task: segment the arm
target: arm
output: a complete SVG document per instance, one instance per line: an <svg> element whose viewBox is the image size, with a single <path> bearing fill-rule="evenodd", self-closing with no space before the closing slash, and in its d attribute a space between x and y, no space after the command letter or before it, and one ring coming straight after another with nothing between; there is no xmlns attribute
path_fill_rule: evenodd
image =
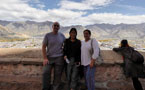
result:
<svg viewBox="0 0 145 90"><path fill-rule="evenodd" d="M122 50L124 49L120 47L118 48L113 48L113 51L118 52L124 51Z"/></svg>
<svg viewBox="0 0 145 90"><path fill-rule="evenodd" d="M117 52L119 54L124 56L124 53L126 49L124 48L126 47L121 47L117 48L113 48L113 51Z"/></svg>
<svg viewBox="0 0 145 90"><path fill-rule="evenodd" d="M63 34L61 33L62 36L64 40L63 47L63 56L65 61L67 57L66 54L67 47L66 44L66 40L67 40Z"/></svg>
<svg viewBox="0 0 145 90"><path fill-rule="evenodd" d="M93 67L97 58L98 58L99 54L99 47L98 42L94 39L93 38L92 45L93 49L93 53L90 65L90 67Z"/></svg>
<svg viewBox="0 0 145 90"><path fill-rule="evenodd" d="M99 47L98 43L94 38L92 42L93 52L94 50L92 57L92 59L97 59L99 55Z"/></svg>
<svg viewBox="0 0 145 90"><path fill-rule="evenodd" d="M46 45L48 45L48 43L47 36L45 35L42 45L42 49L43 61L43 66L47 65L49 62L47 58L46 49Z"/></svg>
<svg viewBox="0 0 145 90"><path fill-rule="evenodd" d="M46 45L44 44L43 43L42 48L43 60L44 58L43 62L43 66L47 65L49 62L47 58L46 51Z"/></svg>
<svg viewBox="0 0 145 90"><path fill-rule="evenodd" d="M81 60L81 41L79 39L78 44L77 55L76 54L77 58L77 62L79 62L80 64Z"/></svg>
<svg viewBox="0 0 145 90"><path fill-rule="evenodd" d="M67 49L67 42L66 44L67 40L65 40L64 43L63 50L64 60L66 60L67 56L66 57Z"/></svg>
<svg viewBox="0 0 145 90"><path fill-rule="evenodd" d="M46 45L44 44L43 43L42 48L43 59L47 59L46 50Z"/></svg>
<svg viewBox="0 0 145 90"><path fill-rule="evenodd" d="M66 39L64 42L63 49L63 53L65 57L66 55L67 48L66 43Z"/></svg>

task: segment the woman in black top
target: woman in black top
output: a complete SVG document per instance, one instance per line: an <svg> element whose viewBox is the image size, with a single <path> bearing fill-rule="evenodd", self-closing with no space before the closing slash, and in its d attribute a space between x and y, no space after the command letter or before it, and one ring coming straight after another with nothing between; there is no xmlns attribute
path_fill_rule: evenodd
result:
<svg viewBox="0 0 145 90"><path fill-rule="evenodd" d="M66 60L67 64L67 75L69 90L76 90L77 84L78 84L79 74L78 76L79 71L79 67L81 59L81 41L76 38L77 34L77 30L74 28L72 28L69 33L70 35L70 37L69 38L65 40L64 45L64 59Z"/></svg>
<svg viewBox="0 0 145 90"><path fill-rule="evenodd" d="M134 49L128 45L128 41L126 40L122 40L121 43L121 47L117 48L113 48L113 51L120 53L123 57L124 65L123 69L124 71L125 76L127 77L131 77L132 79L135 90L143 90L142 86L139 80L137 79L140 78L145 78L144 66L143 63L138 64L138 63L133 62L131 59L132 53Z"/></svg>

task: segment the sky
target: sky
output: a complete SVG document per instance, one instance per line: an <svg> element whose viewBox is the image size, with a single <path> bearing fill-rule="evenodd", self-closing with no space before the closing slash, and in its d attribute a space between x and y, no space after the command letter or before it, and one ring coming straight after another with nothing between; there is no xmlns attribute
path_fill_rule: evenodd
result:
<svg viewBox="0 0 145 90"><path fill-rule="evenodd" d="M110 24L118 24L122 23L129 24L136 24L145 23L145 0L0 0L0 20L15 21L26 21L26 20L42 22L45 21L51 21L53 22L58 21L62 26L79 25L89 25L98 23L99 24L103 23Z"/></svg>

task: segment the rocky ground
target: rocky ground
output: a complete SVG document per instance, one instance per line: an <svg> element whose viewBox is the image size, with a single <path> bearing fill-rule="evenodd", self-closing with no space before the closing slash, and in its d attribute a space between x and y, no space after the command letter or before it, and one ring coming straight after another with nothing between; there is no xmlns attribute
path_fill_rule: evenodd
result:
<svg viewBox="0 0 145 90"><path fill-rule="evenodd" d="M30 38L32 39L28 39L24 41L20 41L8 42L0 42L0 48L41 48L42 44L43 38ZM119 47L119 42L120 44L121 39L105 39L101 40L98 40L100 47L102 50L112 50L113 47ZM141 51L145 52L145 40L139 39L137 40L128 40L130 45L136 49L140 51Z"/></svg>

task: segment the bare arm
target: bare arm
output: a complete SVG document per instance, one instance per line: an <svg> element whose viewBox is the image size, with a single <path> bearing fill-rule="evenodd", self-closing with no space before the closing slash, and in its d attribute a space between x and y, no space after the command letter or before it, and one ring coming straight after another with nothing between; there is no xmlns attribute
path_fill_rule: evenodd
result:
<svg viewBox="0 0 145 90"><path fill-rule="evenodd" d="M46 45L44 43L42 46L42 52L44 61L43 62L43 66L47 65L49 62L47 58L46 51Z"/></svg>
<svg viewBox="0 0 145 90"><path fill-rule="evenodd" d="M45 46L43 43L42 48L43 59L46 59L47 58L46 51L46 44Z"/></svg>

